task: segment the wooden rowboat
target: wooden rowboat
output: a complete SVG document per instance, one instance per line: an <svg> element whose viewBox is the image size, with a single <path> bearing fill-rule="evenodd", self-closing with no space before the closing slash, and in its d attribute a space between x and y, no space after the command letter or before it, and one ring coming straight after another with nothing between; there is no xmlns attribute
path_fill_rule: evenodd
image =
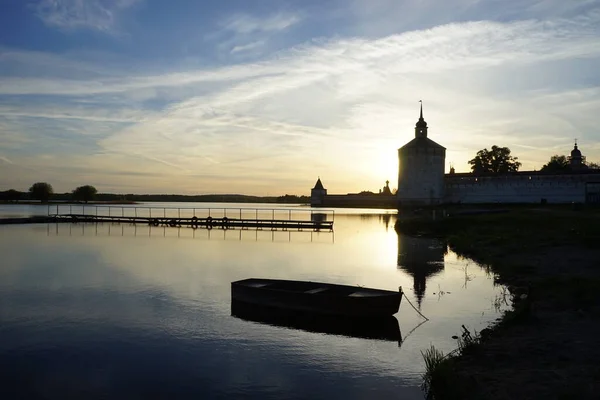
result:
<svg viewBox="0 0 600 400"><path fill-rule="evenodd" d="M372 317L389 316L398 312L402 295L402 288L397 291L392 291L352 286L314 282L250 278L231 283L232 301L254 305L292 311L317 314L356 317Z"/></svg>
<svg viewBox="0 0 600 400"><path fill-rule="evenodd" d="M231 315L242 320L284 328L301 330L314 333L333 335L338 335L356 338L394 341L400 344L402 340L400 329L397 319L393 316L367 317L353 317L317 314L286 310L279 308L267 307L235 301L231 302Z"/></svg>
<svg viewBox="0 0 600 400"><path fill-rule="evenodd" d="M381 317L349 317L333 315L314 314L285 310L278 308L259 306L253 304L243 303L233 300L231 304L231 315L242 320L291 329L296 329L308 332L351 337L365 339L373 339L384 340L402 343L402 336L397 318L392 315L388 315Z"/></svg>

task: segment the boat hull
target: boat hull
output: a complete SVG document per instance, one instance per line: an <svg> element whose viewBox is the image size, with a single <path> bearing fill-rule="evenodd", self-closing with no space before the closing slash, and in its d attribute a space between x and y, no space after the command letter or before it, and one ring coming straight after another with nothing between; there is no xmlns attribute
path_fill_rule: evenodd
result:
<svg viewBox="0 0 600 400"><path fill-rule="evenodd" d="M243 320L280 327L305 331L309 332L343 336L366 339L372 339L390 341L401 343L402 339L399 325L397 319L393 316L371 317L353 317L326 315L286 310L236 301L231 302L231 315Z"/></svg>
<svg viewBox="0 0 600 400"><path fill-rule="evenodd" d="M232 301L277 309L313 314L354 317L373 317L390 316L398 312L402 295L401 291L397 292L359 287L312 282L262 279L253 279L231 282Z"/></svg>

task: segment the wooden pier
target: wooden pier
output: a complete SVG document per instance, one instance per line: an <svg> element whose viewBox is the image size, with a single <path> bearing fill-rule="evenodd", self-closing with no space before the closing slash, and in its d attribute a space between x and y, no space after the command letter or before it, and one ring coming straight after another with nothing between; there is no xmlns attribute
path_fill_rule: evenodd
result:
<svg viewBox="0 0 600 400"><path fill-rule="evenodd" d="M252 208L182 208L119 206L53 205L48 207L48 217L56 222L83 223L104 223L143 224L153 226L184 227L210 229L243 229L270 230L294 230L333 231L334 210L293 209L289 208L274 209Z"/></svg>

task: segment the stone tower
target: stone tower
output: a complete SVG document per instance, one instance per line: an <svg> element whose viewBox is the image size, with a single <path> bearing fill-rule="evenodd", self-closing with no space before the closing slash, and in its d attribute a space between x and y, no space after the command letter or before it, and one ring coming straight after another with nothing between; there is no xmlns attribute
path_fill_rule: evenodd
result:
<svg viewBox="0 0 600 400"><path fill-rule="evenodd" d="M315 185L311 190L311 206L318 206L323 205L325 196L327 196L327 189L325 189L319 177Z"/></svg>
<svg viewBox="0 0 600 400"><path fill-rule="evenodd" d="M397 199L399 206L406 205L432 205L442 203L444 196L445 148L427 137L428 131L427 124L423 117L423 108L421 102L420 117L415 126L415 138L399 149L398 148L399 166Z"/></svg>

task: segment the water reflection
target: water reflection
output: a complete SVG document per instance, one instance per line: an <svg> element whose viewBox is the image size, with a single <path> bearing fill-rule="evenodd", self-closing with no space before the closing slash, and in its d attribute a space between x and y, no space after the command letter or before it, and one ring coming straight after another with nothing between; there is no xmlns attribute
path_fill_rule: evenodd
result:
<svg viewBox="0 0 600 400"><path fill-rule="evenodd" d="M4 254L0 275L0 360L2 393L19 393L19 398L155 398L339 398L350 399L385 398L423 399L420 387L423 364L421 351L433 344L445 353L457 348L452 336L458 333L462 324L478 332L498 316L499 289L477 264L460 258L424 238L399 238L393 228L396 215L376 213L362 217L354 209L348 215L336 212L335 244L331 233L217 230L101 224L0 226L0 253ZM230 282L250 277L319 281L395 290L402 285L416 307L409 289L414 285L423 300L421 312L430 319L427 323L403 300L395 321L375 334L344 330L324 324L298 325L298 321L273 320L249 322L255 315L241 315L244 319L232 317ZM451 295L437 299L424 295L425 283L431 292L439 292L438 285ZM402 347L390 340L402 328Z"/></svg>
<svg viewBox="0 0 600 400"><path fill-rule="evenodd" d="M258 322L265 324L302 330L310 332L330 334L359 338L395 341L401 344L401 333L397 319L393 315L379 318L349 318L330 316L323 316L279 310L274 308L247 304L232 300L231 311L232 316L248 321Z"/></svg>
<svg viewBox="0 0 600 400"><path fill-rule="evenodd" d="M444 270L444 257L447 251L447 247L438 240L434 239L419 237L412 237L398 234L398 257L397 262L398 268L410 274L413 278L413 287L418 306L420 309L426 290L427 279L435 275Z"/></svg>
<svg viewBox="0 0 600 400"><path fill-rule="evenodd" d="M335 236L333 231L296 231L290 230L284 231L255 229L251 230L233 229L209 229L203 228L193 229L189 227L175 227L128 224L110 223L80 223L76 224L66 223L55 223L46 225L46 232L48 236L117 236L144 237L171 237L212 240L265 241L310 242L335 243Z"/></svg>

